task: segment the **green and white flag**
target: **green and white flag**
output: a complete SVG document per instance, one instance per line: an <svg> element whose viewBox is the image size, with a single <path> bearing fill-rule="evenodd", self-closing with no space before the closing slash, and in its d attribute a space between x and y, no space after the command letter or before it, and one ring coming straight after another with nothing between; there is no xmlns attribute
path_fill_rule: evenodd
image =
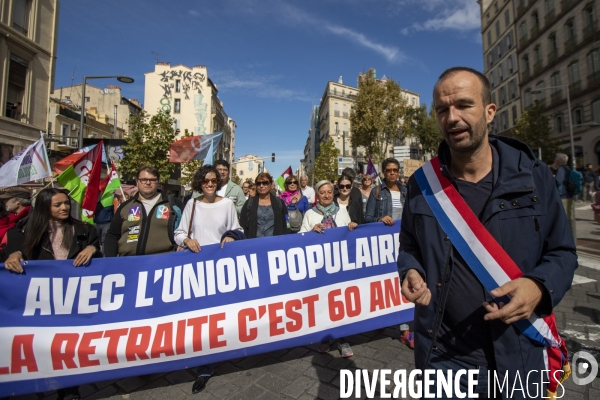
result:
<svg viewBox="0 0 600 400"><path fill-rule="evenodd" d="M0 169L0 188L12 187L29 182L51 176L49 159L48 161L46 146L42 137L40 139L22 151L3 165Z"/></svg>
<svg viewBox="0 0 600 400"><path fill-rule="evenodd" d="M107 207L113 204L113 193L121 188L121 183L115 167L114 162L111 162L111 169L110 174L106 176L106 177L101 184L101 189L104 185L104 190L100 201L103 207Z"/></svg>

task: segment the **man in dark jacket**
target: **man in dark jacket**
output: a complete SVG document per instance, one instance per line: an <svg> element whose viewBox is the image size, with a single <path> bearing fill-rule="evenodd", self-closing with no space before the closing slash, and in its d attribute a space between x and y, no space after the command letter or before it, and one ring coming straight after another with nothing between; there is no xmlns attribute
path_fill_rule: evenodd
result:
<svg viewBox="0 0 600 400"><path fill-rule="evenodd" d="M582 195L583 201L588 201L593 202L592 195L594 191L594 186L596 175L593 168L593 164L587 164L585 169L583 173L583 193Z"/></svg>
<svg viewBox="0 0 600 400"><path fill-rule="evenodd" d="M174 232L178 214L181 215L181 205L175 203L170 197L158 190L159 178L159 171L153 167L147 166L140 168L136 177L138 192L127 201L120 205L113 217L105 238L104 253L106 257L156 254L173 251L175 247Z"/></svg>
<svg viewBox="0 0 600 400"><path fill-rule="evenodd" d="M513 139L488 135L487 126L494 118L496 107L491 102L490 87L486 77L477 71L461 67L448 70L442 74L434 89L434 101L438 124L444 139L438 151L442 174L447 177L483 225L523 272L524 276L509 282L491 292L495 298L510 294L510 301L498 307L440 226L413 176L409 179L400 235L399 271L402 282L402 293L415 304L415 365L421 369L430 368L443 370L478 369L480 379L476 392L487 393L487 371L495 371L500 381L506 374L511 385L519 377L528 392L514 391L511 398L521 398L538 393L536 399L547 395L540 392L541 380L526 379L529 371L537 370L539 377L545 367L542 347L524 336L513 323L518 320L527 319L534 313L540 317L549 315L570 287L577 264L574 241L549 168L539 160L525 144ZM507 398L506 389L496 398ZM464 389L466 379L460 383Z"/></svg>

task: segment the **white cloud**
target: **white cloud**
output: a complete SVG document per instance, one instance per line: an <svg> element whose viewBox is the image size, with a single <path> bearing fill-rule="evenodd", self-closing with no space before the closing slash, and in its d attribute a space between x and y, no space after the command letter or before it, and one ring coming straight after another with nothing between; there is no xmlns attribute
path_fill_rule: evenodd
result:
<svg viewBox="0 0 600 400"><path fill-rule="evenodd" d="M318 100L310 97L303 92L282 87L277 82L282 77L272 76L265 76L249 75L239 76L231 71L216 73L213 76L214 80L218 82L218 90L225 92L230 92L243 93L248 95L252 95L263 98L268 98L280 100L292 100L306 102L313 102Z"/></svg>
<svg viewBox="0 0 600 400"><path fill-rule="evenodd" d="M194 10L189 10L188 13L190 15L196 17L200 16L200 13L198 11Z"/></svg>
<svg viewBox="0 0 600 400"><path fill-rule="evenodd" d="M480 29L481 25L479 4L473 0L455 0L453 1L439 2L435 0L437 7L432 8L430 3L422 7L427 11L436 13L435 15L423 22L414 23L411 27L402 29L401 33L405 35L412 31L429 31L452 30L457 30L463 32Z"/></svg>
<svg viewBox="0 0 600 400"><path fill-rule="evenodd" d="M352 42L358 45L378 53L392 63L396 62L399 63L406 60L405 56L397 47L382 44L377 42L361 33L349 28L329 23L328 21L315 17L308 13L289 4L282 4L279 8L279 13L284 20L288 23L301 26L310 26L311 28L320 29Z"/></svg>

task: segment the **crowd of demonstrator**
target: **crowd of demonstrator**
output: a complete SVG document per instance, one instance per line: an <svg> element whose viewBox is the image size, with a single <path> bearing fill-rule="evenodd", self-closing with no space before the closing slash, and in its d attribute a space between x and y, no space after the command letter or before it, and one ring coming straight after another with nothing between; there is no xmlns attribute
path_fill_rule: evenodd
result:
<svg viewBox="0 0 600 400"><path fill-rule="evenodd" d="M200 252L202 246L220 243L221 247L232 241L314 231L322 235L327 228L346 227L351 231L364 222L376 222L391 225L401 217L406 191L404 179L399 176L399 161L390 157L382 162L382 184L375 184L371 176L362 174L358 179L354 169L346 168L334 183L323 179L310 188L306 175L300 178L292 175L286 177L283 190L279 190L271 175L266 172L259 173L253 182L244 182L241 187L230 179L230 164L223 160L201 167L193 176L192 193L182 200L159 189L160 176L158 170L151 166L140 167L136 177L137 193L124 198L115 193L115 206L97 208L95 226L85 223L73 217L71 211L72 200L66 190L51 188L44 189L37 193L33 207L30 191L20 188L10 189L0 196L5 205L5 215L0 215L0 239L5 268L15 273L23 273L27 260L72 260L75 267L88 264L92 258L159 254L174 251ZM192 388L193 394L202 391L215 369L210 365L198 367L198 376ZM342 357L352 357L353 351L345 338L339 338L336 343ZM415 345L408 326L403 325L401 341L411 347ZM68 388L59 391L59 398L79 398L78 388ZM334 341L321 342L320 352L328 352Z"/></svg>

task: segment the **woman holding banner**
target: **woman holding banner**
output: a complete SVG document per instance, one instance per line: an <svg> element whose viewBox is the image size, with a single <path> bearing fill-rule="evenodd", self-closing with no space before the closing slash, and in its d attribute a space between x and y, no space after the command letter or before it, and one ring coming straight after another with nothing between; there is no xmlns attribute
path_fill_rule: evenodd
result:
<svg viewBox="0 0 600 400"><path fill-rule="evenodd" d="M190 199L185 206L179 226L174 233L175 242L181 247L186 248L193 252L201 251L201 246L220 243L222 248L228 242L245 238L238 221L237 212L232 200L217 195L217 192L223 185L220 175L215 167L211 165L203 165L195 174L191 185L193 190L201 193L200 197ZM209 379L214 373L214 366L209 364L197 367L198 376L192 387L192 393L198 393L204 390Z"/></svg>
<svg viewBox="0 0 600 400"><path fill-rule="evenodd" d="M273 180L272 176L266 172L262 172L256 177L257 197L249 197L241 211L240 223L244 230L246 237L251 238L275 236L291 233L287 221L288 211L284 201L271 194L270 187Z"/></svg>
<svg viewBox="0 0 600 400"><path fill-rule="evenodd" d="M355 222L351 222L350 217L345 207L339 207L334 201L334 188L332 183L326 180L322 180L315 185L315 192L317 200L317 206L307 211L303 220L300 232L308 232L313 231L323 235L325 229L347 226L349 230L353 230L357 225ZM338 349L342 357L347 358L353 355L352 349L345 338L338 339ZM330 347L335 341L333 340L326 340L320 344L319 350L322 354L328 352Z"/></svg>
<svg viewBox="0 0 600 400"><path fill-rule="evenodd" d="M98 236L95 228L91 225L75 219L70 215L71 203L67 191L60 189L49 188L41 191L37 197L35 206L29 216L19 222L16 227L7 232L7 243L6 252L9 256L5 263L5 268L17 273L23 273L22 262L26 260L60 260L73 259L73 266L79 266L86 265L92 257L100 257Z"/></svg>

